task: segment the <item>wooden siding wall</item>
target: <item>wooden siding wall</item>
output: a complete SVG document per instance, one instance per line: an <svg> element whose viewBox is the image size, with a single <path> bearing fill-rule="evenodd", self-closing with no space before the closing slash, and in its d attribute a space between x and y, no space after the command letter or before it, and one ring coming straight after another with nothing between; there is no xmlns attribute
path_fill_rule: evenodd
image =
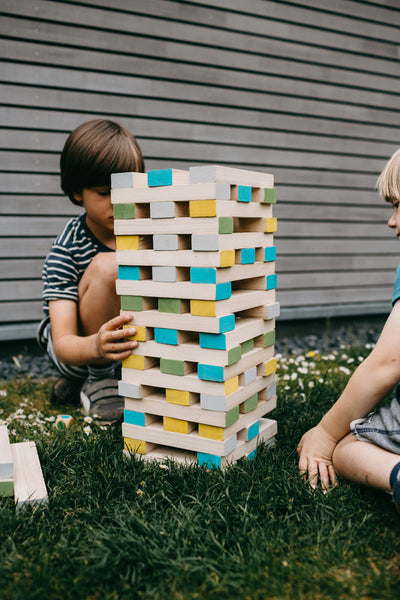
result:
<svg viewBox="0 0 400 600"><path fill-rule="evenodd" d="M389 310L394 271L399 261L399 245L386 225L390 211L374 190L376 179L389 156L400 146L399 62L400 10L399 0L300 0L296 1L248 0L81 0L77 2L46 0L1 0L1 90L0 309L0 339L30 337L41 314L41 267L51 242L69 216L76 214L76 208L60 193L58 171L59 154L68 132L84 120L100 116L120 121L135 133L143 149L148 169L216 163L274 173L279 200L275 213L279 219L277 271L283 318L380 313Z"/></svg>

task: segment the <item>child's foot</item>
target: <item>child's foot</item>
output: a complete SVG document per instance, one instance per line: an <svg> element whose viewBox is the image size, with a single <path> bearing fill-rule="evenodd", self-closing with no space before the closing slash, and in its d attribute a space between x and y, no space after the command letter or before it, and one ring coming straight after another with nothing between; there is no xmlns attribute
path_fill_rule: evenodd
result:
<svg viewBox="0 0 400 600"><path fill-rule="evenodd" d="M50 399L51 404L55 406L66 405L78 406L80 401L80 392L83 382L70 379L66 377L60 377L53 386Z"/></svg>
<svg viewBox="0 0 400 600"><path fill-rule="evenodd" d="M114 379L87 379L84 384L80 393L80 397L83 411L87 416L91 416L101 423L114 423L122 421L124 404L124 400L118 393L118 380Z"/></svg>

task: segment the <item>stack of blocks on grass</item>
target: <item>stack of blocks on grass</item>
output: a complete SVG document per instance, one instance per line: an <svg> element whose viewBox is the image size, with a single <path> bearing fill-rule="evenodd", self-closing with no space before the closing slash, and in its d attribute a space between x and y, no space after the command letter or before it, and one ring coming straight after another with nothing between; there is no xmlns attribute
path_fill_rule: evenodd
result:
<svg viewBox="0 0 400 600"><path fill-rule="evenodd" d="M121 173L112 175L112 197L118 268L117 292L121 298L121 310L133 312L136 330L137 349L123 362L119 393L125 397L123 430L125 452L142 455L147 460L170 458L180 461L196 461L201 465L223 467L243 457L252 458L259 442L272 443L276 432L276 421L263 417L276 406L274 342L275 338L275 318L280 315L275 296L276 281L273 236L277 226L271 210L277 198L272 175L218 166L191 167L189 171L167 169L138 173Z"/></svg>
<svg viewBox="0 0 400 600"><path fill-rule="evenodd" d="M35 443L33 442L10 443L6 425L0 425L0 497L14 496L17 508L27 504L34 504L47 502L47 492L37 451Z"/></svg>

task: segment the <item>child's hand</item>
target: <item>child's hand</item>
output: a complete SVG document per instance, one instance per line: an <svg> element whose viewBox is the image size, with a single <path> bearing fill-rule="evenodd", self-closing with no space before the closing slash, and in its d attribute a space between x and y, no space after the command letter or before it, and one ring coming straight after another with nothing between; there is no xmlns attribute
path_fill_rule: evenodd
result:
<svg viewBox="0 0 400 600"><path fill-rule="evenodd" d="M332 460L333 451L337 443L335 439L331 437L327 431L319 424L305 433L301 439L297 449L299 457L299 469L302 476L310 483L311 487L315 489L319 480L324 490L329 488L330 484L336 484L336 474L333 467Z"/></svg>
<svg viewBox="0 0 400 600"><path fill-rule="evenodd" d="M133 315L125 313L105 323L99 330L95 337L95 343L97 352L100 358L116 361L122 360L128 357L132 352L132 350L138 346L138 342L126 339L136 334L135 327L123 328L125 324L133 319Z"/></svg>

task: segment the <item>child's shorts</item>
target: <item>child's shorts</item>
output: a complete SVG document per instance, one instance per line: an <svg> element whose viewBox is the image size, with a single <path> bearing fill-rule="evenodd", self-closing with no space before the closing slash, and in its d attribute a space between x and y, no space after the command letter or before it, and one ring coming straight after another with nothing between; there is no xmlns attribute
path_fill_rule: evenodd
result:
<svg viewBox="0 0 400 600"><path fill-rule="evenodd" d="M400 454L400 384L396 390L395 396L392 400L390 406L381 407L375 412L363 419L358 419L351 422L350 427L353 434L359 441L368 441L377 445L392 453Z"/></svg>
<svg viewBox="0 0 400 600"><path fill-rule="evenodd" d="M88 370L86 366L65 365L65 364L59 361L55 354L53 346L50 322L50 318L46 316L39 325L37 332L37 340L40 347L47 352L49 356L61 374L69 379L81 381L85 380L88 376Z"/></svg>

